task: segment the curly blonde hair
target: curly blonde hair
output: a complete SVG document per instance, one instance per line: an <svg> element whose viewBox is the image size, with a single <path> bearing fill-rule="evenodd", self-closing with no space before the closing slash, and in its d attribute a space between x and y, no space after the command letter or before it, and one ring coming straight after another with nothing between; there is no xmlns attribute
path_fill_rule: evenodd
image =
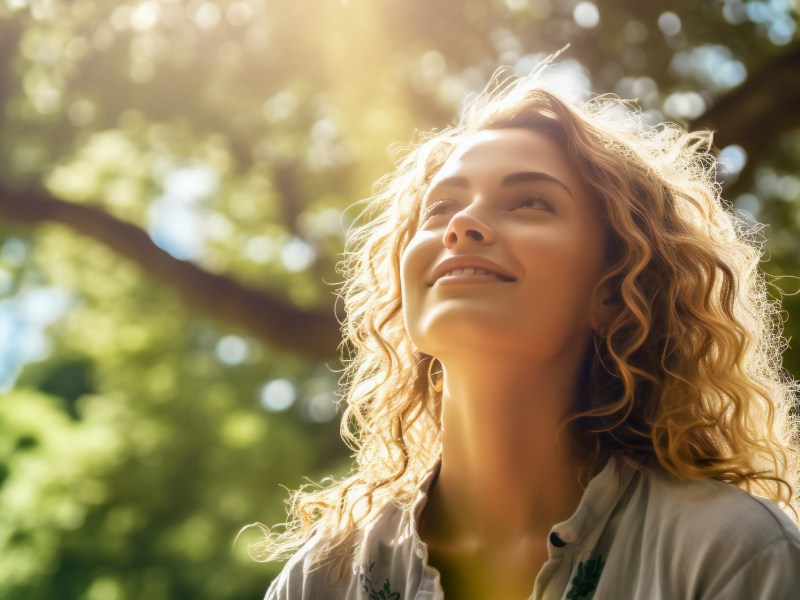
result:
<svg viewBox="0 0 800 600"><path fill-rule="evenodd" d="M280 536L259 523L266 536L250 548L254 558L265 561L283 560L316 535L316 561L338 555L340 578L364 527L388 501L408 510L419 482L441 453L440 388L428 376L433 357L416 350L405 329L401 304L400 257L417 227L420 204L427 184L464 137L480 130L527 127L550 136L564 148L605 213L611 234L608 268L598 285L612 288L619 309L587 350L582 390L565 422L577 434L586 459L584 475L594 476L613 454L640 470L659 467L684 480L718 479L768 498L798 519L798 423L792 412L798 385L780 365L784 342L779 300L770 298L759 263L763 252L756 227L749 227L722 198L715 177L716 164L710 131L689 132L675 124L650 125L632 104L610 95L569 102L546 86L541 75L548 62L522 78L500 67L484 90L465 105L455 126L419 134L419 141L397 148L394 171L378 180L362 214L367 219L350 230L340 271L346 277L340 294L346 306L342 345L351 350L343 374L346 404L340 427L343 440L354 453L355 464L347 478L308 492L306 483L290 495L288 523Z"/></svg>

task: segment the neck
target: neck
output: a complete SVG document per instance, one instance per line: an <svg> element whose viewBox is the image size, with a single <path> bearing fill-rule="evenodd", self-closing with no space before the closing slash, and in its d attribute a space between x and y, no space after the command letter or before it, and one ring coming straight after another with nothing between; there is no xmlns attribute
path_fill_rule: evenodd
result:
<svg viewBox="0 0 800 600"><path fill-rule="evenodd" d="M456 549L486 549L526 543L543 544L551 526L572 516L584 492L577 479L580 465L566 427L558 437L559 426L575 395L578 377L577 369L565 368L566 364L578 365L579 361L561 361L532 369L530 360L521 365L503 360L488 364L484 357L481 370L456 368L459 363L443 361L445 378L442 400L442 463L440 471L430 490L420 527L432 541Z"/></svg>

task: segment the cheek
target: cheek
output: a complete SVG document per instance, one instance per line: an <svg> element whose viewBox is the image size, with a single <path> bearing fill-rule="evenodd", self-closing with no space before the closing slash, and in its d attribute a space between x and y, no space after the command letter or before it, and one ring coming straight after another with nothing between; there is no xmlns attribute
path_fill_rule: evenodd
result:
<svg viewBox="0 0 800 600"><path fill-rule="evenodd" d="M407 324L411 324L412 329L419 326L420 319L425 307L428 291L427 282L428 276L434 265L438 256L437 241L430 233L418 232L411 239L405 249L401 250L399 263L400 271L401 297L404 320Z"/></svg>
<svg viewBox="0 0 800 600"><path fill-rule="evenodd" d="M413 276L411 271L414 261L414 254L409 244L405 250L401 252L400 263L400 274L401 290L405 296L409 283Z"/></svg>
<svg viewBox="0 0 800 600"><path fill-rule="evenodd" d="M400 276L401 296L404 312L410 306L414 306L417 286L422 276L420 274L420 252L414 247L410 245L401 253L400 262Z"/></svg>
<svg viewBox="0 0 800 600"><path fill-rule="evenodd" d="M434 260L434 250L428 247L431 241L429 235L418 233L411 238L405 249L401 251L400 264L401 281L405 290L405 286L420 279L424 280L425 273L431 266L430 261Z"/></svg>
<svg viewBox="0 0 800 600"><path fill-rule="evenodd" d="M537 275L541 284L545 286L552 297L562 299L576 295L584 296L591 291L601 265L603 250L603 241L599 239L596 231L582 227L566 226L562 228L554 228L548 231L529 244L526 253L527 271L534 275L534 286Z"/></svg>
<svg viewBox="0 0 800 600"><path fill-rule="evenodd" d="M420 279L419 271L420 255L419 250L412 239L406 249L401 251L400 262L401 308L403 323L406 334L416 347L418 343L419 335L417 328L419 323L419 316L421 309L420 291L417 285Z"/></svg>
<svg viewBox="0 0 800 600"><path fill-rule="evenodd" d="M535 266L535 268L550 271L558 271L568 268L572 269L579 261L581 243L580 232L576 228L565 225L561 227L553 227L538 232L528 240L526 254L528 262Z"/></svg>

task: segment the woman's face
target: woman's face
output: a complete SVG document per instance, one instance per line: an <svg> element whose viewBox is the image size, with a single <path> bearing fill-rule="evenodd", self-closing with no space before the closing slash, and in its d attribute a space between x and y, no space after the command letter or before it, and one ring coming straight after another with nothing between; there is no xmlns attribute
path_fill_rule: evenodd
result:
<svg viewBox="0 0 800 600"><path fill-rule="evenodd" d="M495 352L547 360L578 346L584 348L595 325L591 321L591 293L602 272L606 239L602 210L595 206L583 179L561 147L545 135L526 129L499 129L473 133L458 146L432 180L423 197L419 225L401 257L401 282L404 320L411 340L421 351L444 359L457 352ZM445 278L433 282L434 271L441 261L454 256L487 258L515 279L503 282L494 278Z"/></svg>

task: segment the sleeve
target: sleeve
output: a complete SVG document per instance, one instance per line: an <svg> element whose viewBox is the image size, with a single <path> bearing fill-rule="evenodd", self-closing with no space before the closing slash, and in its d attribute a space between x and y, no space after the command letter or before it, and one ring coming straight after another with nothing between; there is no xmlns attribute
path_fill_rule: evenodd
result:
<svg viewBox="0 0 800 600"><path fill-rule="evenodd" d="M297 600L308 597L310 590L305 588L314 587L306 572L312 553L320 541L320 537L316 534L288 559L288 560L276 578L272 581L263 600Z"/></svg>
<svg viewBox="0 0 800 600"><path fill-rule="evenodd" d="M328 583L328 564L315 563L313 559L322 540L320 535L316 534L289 559L267 590L264 600L312 600L335 599L343 598L341 591L349 586L349 578L335 585Z"/></svg>
<svg viewBox="0 0 800 600"><path fill-rule="evenodd" d="M297 573L298 567L296 559L299 557L296 554L283 568L272 582L267 590L264 600L293 600L303 597L302 583L303 579L302 572ZM302 568L302 560L298 566Z"/></svg>
<svg viewBox="0 0 800 600"><path fill-rule="evenodd" d="M792 600L800 599L800 545L794 540L784 537L769 543L754 555L723 583L721 589L711 591L706 598L710 600Z"/></svg>
<svg viewBox="0 0 800 600"><path fill-rule="evenodd" d="M287 600L288 596L286 589L285 582L281 582L281 577L282 571L271 583L265 595L264 600Z"/></svg>

